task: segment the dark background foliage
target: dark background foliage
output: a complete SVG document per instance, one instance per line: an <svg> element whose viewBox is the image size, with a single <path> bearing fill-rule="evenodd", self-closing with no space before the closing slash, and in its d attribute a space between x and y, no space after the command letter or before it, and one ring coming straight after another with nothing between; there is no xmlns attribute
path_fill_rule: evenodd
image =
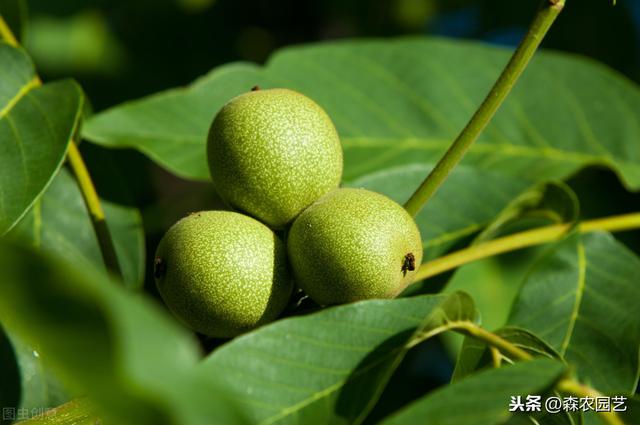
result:
<svg viewBox="0 0 640 425"><path fill-rule="evenodd" d="M483 40L490 43L512 46L518 42L534 13L539 0L325 0L321 1L277 0L67 0L63 1L29 0L29 27L23 37L43 79L48 80L70 76L78 80L86 92L95 111L168 88L186 84L217 66L232 61L264 62L274 50L284 46L342 38L434 35ZM209 185L183 181L163 171L137 152L127 150L114 152L87 143L81 148L95 174L106 154L115 156L123 174L130 181L131 194L110 191L109 176L97 176L98 188L102 195L122 203L132 203L141 209L147 238L147 258L151 258L161 235L175 220L190 211L215 207L219 203ZM640 0L620 0L615 8L605 0L570 1L542 47L586 55L608 65L636 81L640 82ZM432 388L448 381L453 366L438 341L431 341L409 354L394 377L371 420L381 416ZM630 211L640 205L640 195L627 192L609 170L591 168L577 174L569 182L582 201L581 215L586 218ZM635 252L640 252L638 232L619 235ZM148 269L146 289L152 293L154 289ZM204 341L207 347L216 346L216 341Z"/></svg>
<svg viewBox="0 0 640 425"><path fill-rule="evenodd" d="M28 3L32 22L27 38L27 44L45 78L71 75L79 80L97 110L169 87L185 84L218 65L237 60L264 62L273 50L284 46L332 39L362 37L383 37L424 34L484 40L505 45L515 45L525 30L539 1L479 0L354 0L345 2L338 0L300 2L293 0L109 0L69 0L62 2L33 0ZM638 81L640 76L640 0L621 0L615 8L605 0L571 1L544 42L544 47L583 54L605 63Z"/></svg>

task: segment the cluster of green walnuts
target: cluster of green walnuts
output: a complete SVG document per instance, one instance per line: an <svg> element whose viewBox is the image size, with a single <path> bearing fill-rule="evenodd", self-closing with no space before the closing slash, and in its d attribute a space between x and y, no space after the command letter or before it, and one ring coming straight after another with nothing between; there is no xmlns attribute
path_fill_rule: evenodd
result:
<svg viewBox="0 0 640 425"><path fill-rule="evenodd" d="M207 153L212 181L219 195L232 211L205 211L193 213L174 224L164 236L157 249L154 272L158 289L164 301L174 315L195 331L209 336L228 338L255 328L278 317L286 307L296 285L318 304L325 306L373 298L393 298L413 280L416 268L422 258L422 243L418 228L412 218L400 205L383 195L363 189L339 188L343 167L343 155L337 131L327 113L312 100L297 92L286 89L255 89L230 100L217 114L209 131Z"/></svg>

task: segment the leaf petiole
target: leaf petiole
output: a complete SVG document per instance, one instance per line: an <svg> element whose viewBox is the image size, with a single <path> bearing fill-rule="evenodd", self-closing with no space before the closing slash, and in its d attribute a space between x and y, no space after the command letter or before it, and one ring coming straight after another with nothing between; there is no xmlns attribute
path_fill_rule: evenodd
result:
<svg viewBox="0 0 640 425"><path fill-rule="evenodd" d="M468 263L481 259L524 248L555 241L567 234L572 228L571 224L555 224L517 233L465 248L422 264L416 273L415 282L446 272ZM636 229L640 228L640 212L584 221L577 226L577 232L586 233L597 231L620 231Z"/></svg>
<svg viewBox="0 0 640 425"><path fill-rule="evenodd" d="M74 140L71 140L67 154L68 162L74 173L87 208L89 213L104 262L107 269L117 277L122 279L122 273L119 264L113 241L110 234L106 220L106 216L100 202L100 200L88 170L79 150Z"/></svg>
<svg viewBox="0 0 640 425"><path fill-rule="evenodd" d="M6 41L10 45L15 47L19 44L16 38L8 25L1 14L0 17L0 38Z"/></svg>
<svg viewBox="0 0 640 425"><path fill-rule="evenodd" d="M580 397L587 397L595 399L603 396L600 392L586 385L571 379L566 378L556 383L556 388L561 392L574 395ZM599 411L600 417L603 422L608 425L624 425L624 423L614 411Z"/></svg>
<svg viewBox="0 0 640 425"><path fill-rule="evenodd" d="M528 31L494 85L478 109L438 163L405 204L405 208L412 216L416 216L422 208L434 194L483 131L507 96L526 67L547 32L565 5L565 0L547 0L545 4L535 17Z"/></svg>

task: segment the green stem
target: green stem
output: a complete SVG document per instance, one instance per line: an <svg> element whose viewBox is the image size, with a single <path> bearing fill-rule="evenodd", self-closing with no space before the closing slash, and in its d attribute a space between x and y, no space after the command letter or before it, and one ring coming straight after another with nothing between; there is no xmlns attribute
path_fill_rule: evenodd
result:
<svg viewBox="0 0 640 425"><path fill-rule="evenodd" d="M489 346L492 362L493 368L497 368L501 367L502 361L502 356L500 352L497 348L496 348L492 346L490 348Z"/></svg>
<svg viewBox="0 0 640 425"><path fill-rule="evenodd" d="M68 162L74 173L90 216L105 265L110 272L121 279L122 275L114 245L108 228L104 211L101 205L100 200L85 163L77 146L73 140L69 144L67 155Z"/></svg>
<svg viewBox="0 0 640 425"><path fill-rule="evenodd" d="M76 178L85 203L90 215L94 230L105 265L109 271L117 277L122 279L122 275L112 239L106 222L106 218L94 185L87 168L75 142L71 139L67 153L67 158ZM14 47L19 47L19 43L4 19L0 14L0 36L9 44ZM43 83L37 75L34 79L37 87Z"/></svg>
<svg viewBox="0 0 640 425"><path fill-rule="evenodd" d="M543 38L564 6L565 0L546 0L546 4L537 14L525 36L496 82L478 109L447 151L420 186L405 204L405 208L412 216L416 216L421 209L442 184L470 147L477 139L494 115L513 87L532 57Z"/></svg>
<svg viewBox="0 0 640 425"><path fill-rule="evenodd" d="M526 361L527 360L531 360L533 356L520 348L494 333L488 331L472 322L459 322L461 323L451 330L467 335L484 342L488 345L497 349L501 352L506 354L513 359Z"/></svg>
<svg viewBox="0 0 640 425"><path fill-rule="evenodd" d="M6 41L10 45L16 48L19 44L16 38L8 25L1 14L0 17L0 38Z"/></svg>
<svg viewBox="0 0 640 425"><path fill-rule="evenodd" d="M556 224L517 233L469 247L452 253L422 264L415 276L416 282L456 268L460 266L477 260L523 248L555 241L564 236L571 228L571 224ZM584 221L577 226L577 230L581 233L586 233L596 231L622 231L640 228L640 212Z"/></svg>
<svg viewBox="0 0 640 425"><path fill-rule="evenodd" d="M604 396L600 392L588 386L570 379L563 379L557 383L556 388L561 392L579 397L586 397L595 398ZM624 423L617 414L616 412L610 411L600 411L595 413L597 413L602 421L604 423L608 425L624 425Z"/></svg>

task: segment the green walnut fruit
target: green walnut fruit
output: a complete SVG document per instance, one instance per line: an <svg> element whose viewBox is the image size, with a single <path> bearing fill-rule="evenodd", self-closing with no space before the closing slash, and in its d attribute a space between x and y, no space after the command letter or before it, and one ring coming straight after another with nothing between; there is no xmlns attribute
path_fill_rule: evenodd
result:
<svg viewBox="0 0 640 425"><path fill-rule="evenodd" d="M212 123L208 138L208 163L214 185L221 198L233 209L246 213L277 229L284 227L308 206L321 196L339 185L342 173L343 159L341 147L337 132L330 118L320 106L306 96L288 89L257 89L234 98L222 107Z"/></svg>
<svg viewBox="0 0 640 425"><path fill-rule="evenodd" d="M288 270L285 244L268 227L252 218L238 213L225 211L205 211L192 214L180 220L169 229L157 248L154 273L158 290L165 303L175 316L195 331L214 337L232 337L275 319L282 311L288 302L293 286Z"/></svg>
<svg viewBox="0 0 640 425"><path fill-rule="evenodd" d="M298 284L313 300L322 305L338 304L373 298L392 298L399 294L413 279L422 258L422 244L419 231L413 219L400 205L383 195L363 189L345 189L336 190L324 196L308 208L294 221L288 236L288 251L293 273Z"/></svg>

